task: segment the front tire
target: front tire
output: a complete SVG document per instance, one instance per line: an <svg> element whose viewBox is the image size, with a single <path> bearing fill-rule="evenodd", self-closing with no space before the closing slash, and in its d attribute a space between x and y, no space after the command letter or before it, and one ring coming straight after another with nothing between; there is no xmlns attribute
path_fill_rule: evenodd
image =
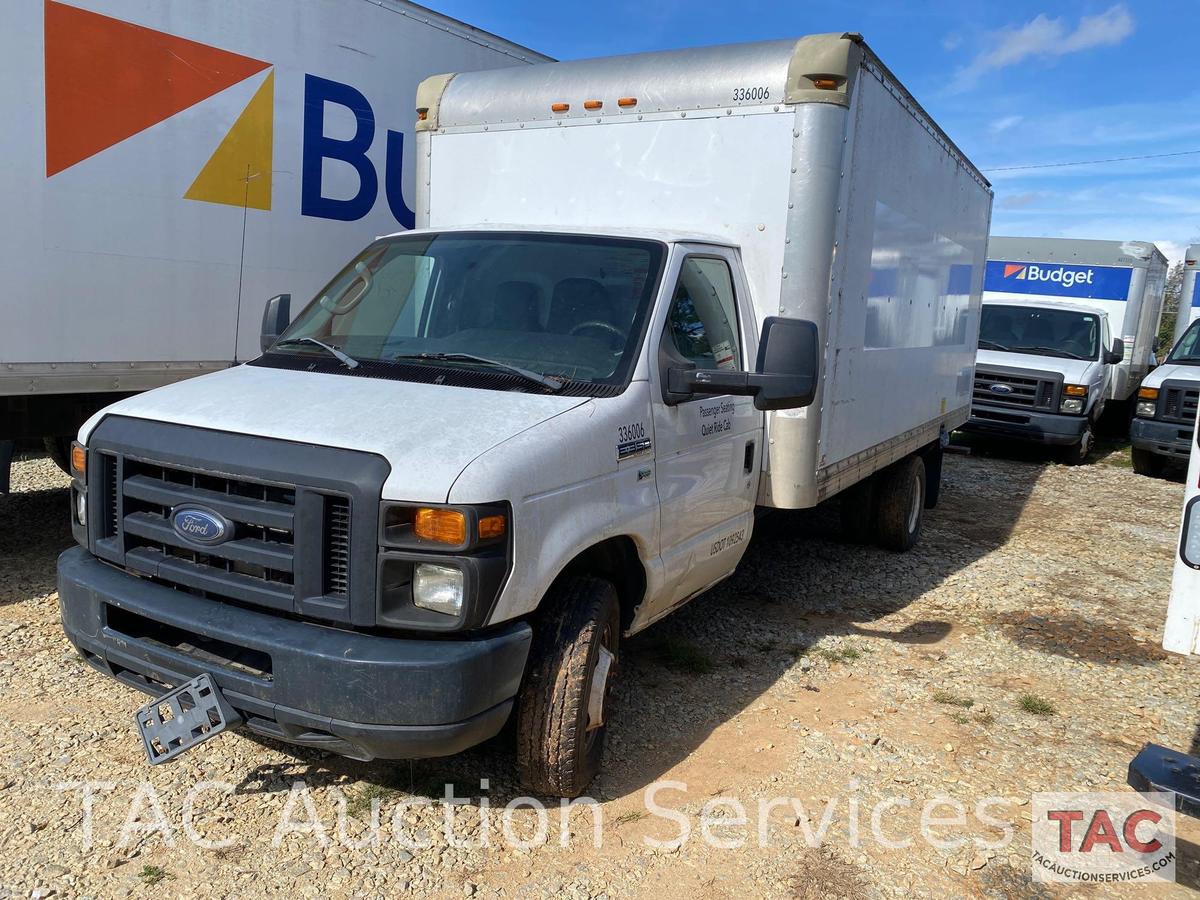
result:
<svg viewBox="0 0 1200 900"><path fill-rule="evenodd" d="M1148 450L1133 448L1131 452L1132 456L1132 468L1136 474L1157 478L1161 477L1165 467L1165 458Z"/></svg>
<svg viewBox="0 0 1200 900"><path fill-rule="evenodd" d="M916 544L922 528L924 510L926 506L926 469L924 461L919 456L910 456L881 473L879 477L877 523L877 540L880 547L897 552L905 552Z"/></svg>
<svg viewBox="0 0 1200 900"><path fill-rule="evenodd" d="M1090 454L1094 444L1094 438L1090 423L1085 429L1078 443L1066 447L1063 456L1063 462L1067 465L1074 466L1088 464Z"/></svg>
<svg viewBox="0 0 1200 900"><path fill-rule="evenodd" d="M616 668L620 634L620 606L613 584L592 576L574 576L561 579L543 601L545 612L535 625L530 669L520 692L517 720L517 758L522 784L533 792L568 798L578 797L600 771L606 728L606 708ZM593 697L593 686L597 678L604 678Z"/></svg>

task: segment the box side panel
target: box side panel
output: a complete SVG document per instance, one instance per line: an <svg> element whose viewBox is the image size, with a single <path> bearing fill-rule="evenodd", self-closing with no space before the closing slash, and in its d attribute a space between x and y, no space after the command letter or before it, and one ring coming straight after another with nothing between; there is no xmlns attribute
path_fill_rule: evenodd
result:
<svg viewBox="0 0 1200 900"><path fill-rule="evenodd" d="M778 300L787 213L792 121L790 110L786 113L693 115L562 126L540 126L431 134L429 226L434 228L478 224L513 224L568 228L672 229L705 234L740 246L755 304L774 313Z"/></svg>
<svg viewBox="0 0 1200 900"><path fill-rule="evenodd" d="M864 70L858 83L848 174L850 182L833 275L830 337L832 362L826 373L817 468L819 499L853 482L838 474L852 465L861 478L872 469L862 464L874 448L893 448L920 437L923 429L951 428L965 420L969 411L991 199L990 191L946 151L881 81Z"/></svg>
<svg viewBox="0 0 1200 900"><path fill-rule="evenodd" d="M413 98L418 81L437 70L491 68L519 63L509 47L489 47L479 34L402 13L410 7L339 0L186 3L54 1L11 4L0 40L12 77L0 82L0 108L9 126L0 135L0 195L17 214L0 219L0 266L6 281L0 317L17 326L0 329L0 362L21 373L13 389L25 394L38 366L74 364L85 370L132 362L232 361L241 294L240 356L256 355L262 302L274 293L292 292L296 309L308 300L347 259L373 237L409 225L413 178ZM94 98L95 115L78 96Z"/></svg>

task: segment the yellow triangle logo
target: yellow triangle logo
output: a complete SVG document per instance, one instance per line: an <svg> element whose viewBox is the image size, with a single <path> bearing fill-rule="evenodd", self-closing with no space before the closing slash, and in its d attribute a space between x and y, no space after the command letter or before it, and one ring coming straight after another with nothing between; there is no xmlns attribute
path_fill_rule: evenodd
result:
<svg viewBox="0 0 1200 900"><path fill-rule="evenodd" d="M183 196L188 199L270 211L272 192L273 110L273 87L274 71L271 71Z"/></svg>

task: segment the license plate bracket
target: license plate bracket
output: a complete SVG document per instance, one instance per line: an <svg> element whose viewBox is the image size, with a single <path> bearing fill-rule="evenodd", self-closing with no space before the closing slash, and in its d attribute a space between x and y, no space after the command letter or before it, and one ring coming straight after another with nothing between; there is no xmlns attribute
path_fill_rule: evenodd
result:
<svg viewBox="0 0 1200 900"><path fill-rule="evenodd" d="M203 673L176 687L167 693L140 708L134 716L149 763L155 765L167 762L199 744L211 739L230 727L241 722L241 717L228 703L209 674Z"/></svg>

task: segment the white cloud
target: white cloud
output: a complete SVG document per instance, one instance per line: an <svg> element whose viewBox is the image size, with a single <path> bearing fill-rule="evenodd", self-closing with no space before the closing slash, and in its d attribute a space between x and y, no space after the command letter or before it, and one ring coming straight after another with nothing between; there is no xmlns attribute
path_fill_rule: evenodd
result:
<svg viewBox="0 0 1200 900"><path fill-rule="evenodd" d="M1023 121L1024 117L1021 115L1010 115L1001 118L993 122L988 126L988 130L994 134L998 134L1011 128Z"/></svg>
<svg viewBox="0 0 1200 900"><path fill-rule="evenodd" d="M1124 4L1118 4L1095 16L1082 16L1073 31L1063 18L1051 18L1043 13L1022 25L1006 27L990 34L987 41L988 47L956 75L955 86L960 89L968 88L987 72L1011 66L1030 58L1054 58L1096 47L1118 44L1134 32L1134 18Z"/></svg>

